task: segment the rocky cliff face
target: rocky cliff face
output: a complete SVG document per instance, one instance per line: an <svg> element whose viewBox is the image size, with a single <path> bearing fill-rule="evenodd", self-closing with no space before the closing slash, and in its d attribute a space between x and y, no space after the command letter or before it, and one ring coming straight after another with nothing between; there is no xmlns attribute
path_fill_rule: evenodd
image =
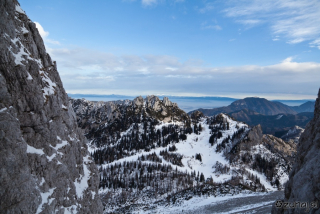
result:
<svg viewBox="0 0 320 214"><path fill-rule="evenodd" d="M320 91L319 89L318 97L315 104L314 117L307 126L300 138L298 145L296 161L292 171L291 171L288 182L285 189L285 196L284 201L287 202L317 202L317 208L310 208L307 213L320 213L319 205L320 197L320 167L319 169L320 161ZM278 209L275 207L273 207L273 213L306 213L306 209L304 208Z"/></svg>
<svg viewBox="0 0 320 214"><path fill-rule="evenodd" d="M296 164L292 171L290 175L290 179L286 187L285 192L285 199L289 201L304 201L308 202L315 201L320 201L320 168L319 170L320 162L320 91L319 89L318 97L316 101L313 120L308 124L304 132L301 136L298 146L298 152L296 160Z"/></svg>
<svg viewBox="0 0 320 214"><path fill-rule="evenodd" d="M57 70L56 64L46 52L42 39L34 23L29 19L16 0L1 0L0 5L0 134L0 213L102 213L102 207L98 192L98 174L95 166L88 154L86 141L81 130L77 128L76 117L65 92Z"/></svg>

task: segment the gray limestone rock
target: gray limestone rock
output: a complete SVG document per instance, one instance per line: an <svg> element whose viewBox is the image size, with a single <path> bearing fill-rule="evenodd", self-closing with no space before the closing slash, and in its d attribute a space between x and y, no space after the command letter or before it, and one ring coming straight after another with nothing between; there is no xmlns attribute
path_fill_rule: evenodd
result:
<svg viewBox="0 0 320 214"><path fill-rule="evenodd" d="M134 107L138 107L143 106L144 102L143 98L140 96L138 97L137 97L133 100L134 106Z"/></svg>
<svg viewBox="0 0 320 214"><path fill-rule="evenodd" d="M146 107L154 111L156 111L156 112L161 110L160 102L161 102L159 98L157 96L151 95L152 96L147 96L145 100L146 100L147 107L146 105Z"/></svg>
<svg viewBox="0 0 320 214"><path fill-rule="evenodd" d="M1 0L0 5L0 134L0 172L0 213L102 213L102 205L98 193L98 187L99 181L98 172L88 153L85 139L83 133L77 126L75 114L69 103L55 64L47 53L41 37L34 23L29 19L16 0Z"/></svg>
<svg viewBox="0 0 320 214"><path fill-rule="evenodd" d="M284 202L307 202L309 203L314 202L318 204L317 208L307 210L299 208L291 209L282 209L280 210L274 207L272 213L320 213L319 205L320 197L320 128L320 91L319 89L318 97L315 104L314 117L308 124L305 130L300 137L298 145L296 161L292 171L291 171L288 182L285 188L285 193Z"/></svg>

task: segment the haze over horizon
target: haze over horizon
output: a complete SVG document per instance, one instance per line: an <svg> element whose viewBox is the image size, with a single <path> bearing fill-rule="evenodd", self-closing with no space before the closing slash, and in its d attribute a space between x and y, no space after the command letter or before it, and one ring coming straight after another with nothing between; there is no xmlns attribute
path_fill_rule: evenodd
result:
<svg viewBox="0 0 320 214"><path fill-rule="evenodd" d="M83 1L59 1L20 0L21 6L27 13L31 20L35 21L48 51L53 59L57 61L58 69L67 92L71 94L118 94L132 96L140 95L161 94L172 96L218 96L240 98L257 96L269 99L284 99L288 100L315 99L319 88L320 72L320 12L320 1L287 0L281 1L273 0L261 3L252 0L236 1L232 0L222 1L153 0Z"/></svg>

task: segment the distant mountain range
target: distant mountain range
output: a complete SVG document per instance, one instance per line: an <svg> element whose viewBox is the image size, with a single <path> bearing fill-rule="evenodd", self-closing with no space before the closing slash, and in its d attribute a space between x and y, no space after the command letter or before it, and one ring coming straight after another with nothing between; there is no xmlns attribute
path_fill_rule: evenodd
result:
<svg viewBox="0 0 320 214"><path fill-rule="evenodd" d="M203 109L201 108L197 110L202 112L205 116L212 116L221 113L228 113L235 112L240 110L245 109L251 110L264 115L290 114L295 114L303 112L313 112L315 101L309 101L299 106L289 106L277 101L270 101L264 98L249 97L235 101L228 106L224 107L209 109ZM193 111L189 112L190 115Z"/></svg>
<svg viewBox="0 0 320 214"><path fill-rule="evenodd" d="M299 113L302 112L314 112L315 102L316 101L309 101L299 106L294 106L290 107L290 108Z"/></svg>
<svg viewBox="0 0 320 214"><path fill-rule="evenodd" d="M205 109L209 109L216 108L229 105L233 102L239 100L239 99L228 97L224 97L204 96L200 97L186 96L166 96L173 102L178 103L181 109L187 112L200 108ZM137 96L119 95L115 94L107 95L85 94L67 94L74 99L80 99L84 98L90 101L106 101L125 100L127 99L132 100ZM308 101L314 101L312 100L271 100L273 101L282 103L291 106L297 106L307 102ZM163 99L165 95L160 95L158 99ZM310 107L313 108L313 106Z"/></svg>
<svg viewBox="0 0 320 214"><path fill-rule="evenodd" d="M270 115L266 115L260 114L254 111L246 109L241 110L236 112L228 113L231 117L239 121L245 122L251 126L254 126L260 124L264 133L268 134L272 134L276 136L276 137L280 137L286 133L289 129L295 126L299 126L304 128L309 121L313 118L313 112L304 112L296 114L286 114Z"/></svg>
<svg viewBox="0 0 320 214"><path fill-rule="evenodd" d="M216 115L220 113L226 113L235 119L246 123L252 126L260 124L264 133L270 134L274 134L275 136L280 137L284 134L291 128L296 125L304 128L309 121L313 118L313 114L314 106L315 102L309 101L299 106L289 106L279 102L275 101L270 101L266 99L262 98L252 97L238 100L225 107L216 108L210 109L197 109L201 112L206 116L211 116ZM195 111L192 111L187 114L193 113Z"/></svg>

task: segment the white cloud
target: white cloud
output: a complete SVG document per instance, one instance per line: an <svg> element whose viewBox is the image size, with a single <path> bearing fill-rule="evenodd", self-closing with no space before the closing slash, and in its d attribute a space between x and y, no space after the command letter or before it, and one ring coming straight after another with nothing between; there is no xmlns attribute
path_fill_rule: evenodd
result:
<svg viewBox="0 0 320 214"><path fill-rule="evenodd" d="M268 23L273 34L282 36L286 39L288 43L294 44L303 42L304 41L316 41L320 35L320 1L316 0L270 0L266 1L246 0L241 1L233 0L229 0L227 5L234 5L224 10L224 13L229 17L235 18L237 22L245 25L250 24Z"/></svg>
<svg viewBox="0 0 320 214"><path fill-rule="evenodd" d="M203 28L201 29L211 29L218 30L222 30L222 28L218 25L206 25L201 27Z"/></svg>
<svg viewBox="0 0 320 214"><path fill-rule="evenodd" d="M208 23L207 21L202 23L201 25L201 29L203 30L207 29L222 30L222 27L215 23L218 23L214 20L213 22L216 24Z"/></svg>
<svg viewBox="0 0 320 214"><path fill-rule="evenodd" d="M307 74L315 69L320 70L320 63L310 62L295 62L293 57L289 57L277 64L266 66L251 65L231 67L207 67L202 61L196 60L188 60L183 62L176 57L167 55L142 55L144 56L130 55L116 56L116 55L88 49L77 48L75 49L50 49L48 50L52 57L59 62L59 65L67 68L85 71L98 71L116 75L120 74L131 75L142 74L140 73L155 75L165 75L169 74L174 75L212 75L230 73L241 74L254 73L264 74L275 73L284 71L287 73L301 72Z"/></svg>
<svg viewBox="0 0 320 214"><path fill-rule="evenodd" d="M146 6L150 6L156 4L157 4L158 1L156 0L142 0L141 3Z"/></svg>
<svg viewBox="0 0 320 214"><path fill-rule="evenodd" d="M43 39L47 38L47 37L49 34L49 32L45 31L41 25L39 24L41 23L35 22L34 22L40 34Z"/></svg>
<svg viewBox="0 0 320 214"><path fill-rule="evenodd" d="M164 69L172 71L176 71L177 69L178 68L167 67Z"/></svg>
<svg viewBox="0 0 320 214"><path fill-rule="evenodd" d="M310 46L313 47L317 47L320 51L320 38L317 39L310 43Z"/></svg>
<svg viewBox="0 0 320 214"><path fill-rule="evenodd" d="M91 80L95 81L100 80L109 81L113 81L115 80L113 76L81 76L83 75L75 77L76 79L81 80Z"/></svg>
<svg viewBox="0 0 320 214"><path fill-rule="evenodd" d="M263 21L255 19L248 19L246 20L237 20L237 22L248 26L254 26L259 24Z"/></svg>
<svg viewBox="0 0 320 214"><path fill-rule="evenodd" d="M205 6L201 8L200 8L197 10L201 13L205 13L211 11L215 8L214 5L214 3L210 2L206 3L205 2Z"/></svg>
<svg viewBox="0 0 320 214"><path fill-rule="evenodd" d="M148 7L149 6L154 6L160 3L166 2L166 0L141 0L141 4L144 6ZM167 2L172 3L181 3L185 1L186 0L167 0ZM136 1L134 0L124 0L127 1Z"/></svg>
<svg viewBox="0 0 320 214"><path fill-rule="evenodd" d="M265 93L272 94L276 97L279 94L291 96L310 96L316 93L319 87L320 71L320 63L310 62L299 62L295 61L294 57L289 57L278 63L266 66L252 65L225 67L211 67L199 60L192 60L182 61L176 57L165 55L145 55L141 56L133 55L129 55L117 56L112 54L91 50L78 48L76 49L49 49L52 58L58 62L58 69L61 75L64 85L69 93L118 94L126 94L141 95L160 93L164 93L174 95L192 94L205 95L214 95L218 92L225 95L230 94L234 94L235 91L240 94L255 94L257 95Z"/></svg>
<svg viewBox="0 0 320 214"><path fill-rule="evenodd" d="M50 33L44 30L44 29L39 22L34 22L36 26L37 30L38 28L39 33L46 44L47 43L55 45L60 45L60 42L53 40L48 38L49 34Z"/></svg>

